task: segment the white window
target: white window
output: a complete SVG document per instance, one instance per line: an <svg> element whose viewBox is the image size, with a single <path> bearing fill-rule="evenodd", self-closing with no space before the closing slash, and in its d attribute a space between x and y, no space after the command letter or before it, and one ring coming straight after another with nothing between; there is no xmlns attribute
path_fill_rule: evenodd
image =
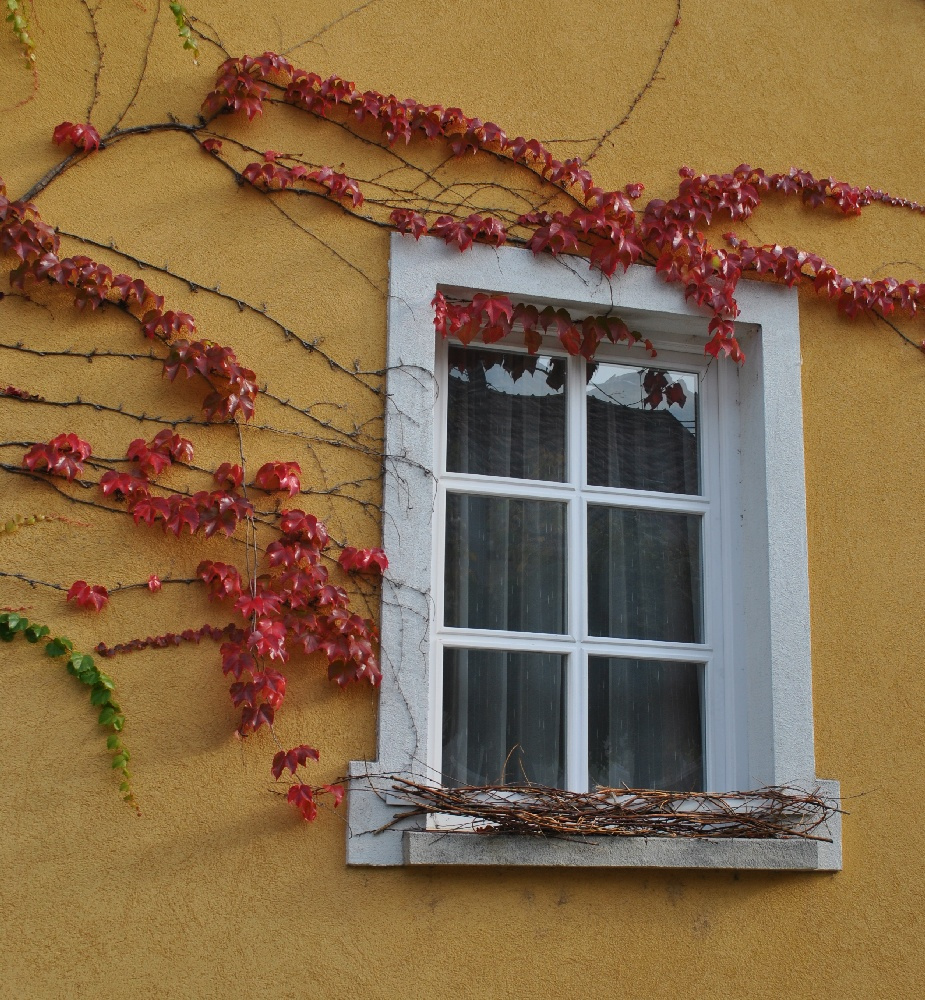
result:
<svg viewBox="0 0 925 1000"><path fill-rule="evenodd" d="M791 783L837 797L837 785L814 777L798 338L795 292L764 285L741 286L739 335L749 356L744 369L703 357L707 323L647 268L607 281L579 259L534 258L528 251L477 246L462 255L437 240L392 240L384 536L390 562L382 606L383 670L377 761L353 763L347 861L356 864L571 864L831 869L840 867L840 832L833 823L833 841L693 841L604 837L580 843L428 829L422 820L388 824L403 807L389 793L388 773L469 785L533 782L581 791L599 785L723 791ZM614 310L657 345L658 357L650 361L640 349L602 348L591 364L547 343L531 358L514 337L490 346L438 342L430 302L438 289L465 300L478 290L505 294L518 301L565 306L575 317ZM657 381L664 399L649 396Z"/></svg>
<svg viewBox="0 0 925 1000"><path fill-rule="evenodd" d="M434 537L436 556L431 768L448 784L489 785L530 782L581 791L600 785L694 791L727 786L725 743L705 754L705 734L723 726L722 514L719 464L712 453L718 427L716 373L695 356L660 357L658 369L638 351L600 352L592 364L549 345L535 357L513 347L437 344L439 479ZM677 402L662 398L654 407L660 382Z"/></svg>

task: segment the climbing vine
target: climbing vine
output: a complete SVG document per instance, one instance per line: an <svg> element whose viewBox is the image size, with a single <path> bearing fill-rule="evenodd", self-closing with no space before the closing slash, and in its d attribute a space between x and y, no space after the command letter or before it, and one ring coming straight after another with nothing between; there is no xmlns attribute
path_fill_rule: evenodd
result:
<svg viewBox="0 0 925 1000"><path fill-rule="evenodd" d="M115 685L112 677L97 668L92 656L74 650L73 641L63 636L51 636L49 626L32 622L19 612L0 612L0 641L10 643L20 636L28 643L36 646L42 643L46 655L55 659L63 659L67 672L88 689L91 706L99 709L97 721L102 728L111 731L107 738L106 747L112 753L111 768L119 773L120 780L119 789L124 801L139 811L132 787L128 765L130 754L121 737L126 718L115 698Z"/></svg>
<svg viewBox="0 0 925 1000"><path fill-rule="evenodd" d="M63 256L59 232L42 219L32 199L76 163L125 141L168 130L191 140L221 168L297 225L284 207L289 198L325 199L350 216L415 239L431 234L463 253L476 243L517 245L598 270L608 277L635 266L650 266L704 312L710 330L705 352L741 364L745 359L735 331L737 283L747 274L791 285L807 284L834 302L844 316L914 314L925 297L925 283L895 279L849 279L820 255L793 247L753 244L730 231L717 246L702 232L724 216L734 224L749 218L768 197L799 198L803 206L855 216L875 202L922 213L918 203L795 168L775 173L743 164L725 174L701 174L682 166L676 196L637 207L644 191L638 182L613 192L597 185L587 164L577 157L559 160L542 141L510 136L499 126L442 106L361 89L339 76L322 77L270 52L225 60L202 106L203 118L98 131L92 123L61 122L51 138L69 153L21 198L10 198L0 180L0 252L11 257L10 290L28 299L40 288L54 289L80 311L115 309L134 321L151 352L93 352L93 356L155 361L167 382L201 386L201 419L173 420L137 413L137 419L166 425L150 437L134 439L123 456L99 456L95 444L66 431L46 441L0 443L20 453L0 468L50 484L70 499L131 518L134 524L175 536L226 537L243 548L242 564L203 559L189 580L157 577L133 585L157 592L164 584L197 581L232 618L230 623L96 647L102 657L208 639L219 644L219 659L238 718L237 737L273 729L288 688L284 668L296 651L326 661L328 677L342 687L380 682L374 621L353 609L364 578L374 579L388 568L385 552L333 541L324 521L297 506L260 510L256 495L285 495L287 504L304 493L301 464L281 455L249 476L241 437L247 428L279 429L256 423L258 405L270 403L306 417L323 443L348 445L368 457L379 458L376 435L361 425L340 429L314 409L274 395L231 349L201 334L193 315L173 308L146 281L83 255ZM490 344L518 334L532 355L553 335L569 354L592 360L603 341L656 350L615 314L582 317L493 294L457 301L438 293L432 305L438 334ZM404 188L384 171L366 178L292 154L254 148L218 130L224 116L242 115L250 121L283 104L386 151L407 179ZM112 680L61 637L46 641L49 656L67 656L68 670L91 689L91 703L102 706L99 724L113 728L110 747L127 784L128 755L119 739L124 717L111 697ZM274 779L291 776L288 800L305 820L314 820L322 795L338 806L345 791L340 784L315 786L295 778L319 753L301 744L276 752L269 771ZM439 143L450 161L493 158L499 180L467 184L463 197L401 151ZM194 442L178 433L177 426L226 425L237 454L214 469L196 467ZM370 394L381 395L381 375L342 365L258 306L234 299ZM66 600L97 613L120 588L79 580L65 585L26 581L67 591ZM683 402L683 390L654 368L646 375L647 406ZM0 616L0 638L45 641L49 635L13 611ZM29 388L7 387L0 395L20 405L104 407L81 400L50 400ZM180 463L211 484L209 489L179 491L159 481ZM198 52L184 7L169 5L186 46ZM258 546L257 527L274 532L274 541ZM189 279L189 289L230 297ZM473 211L476 193L493 203ZM123 253L139 269L151 263ZM155 269L172 278L184 277L165 267ZM8 350L31 350L20 344L1 344ZM354 483L333 488L345 497Z"/></svg>
<svg viewBox="0 0 925 1000"><path fill-rule="evenodd" d="M20 45L26 64L31 68L35 61L35 45L28 31L28 22L22 7L17 0L6 0L6 5L8 12L5 19L10 25L13 33Z"/></svg>
<svg viewBox="0 0 925 1000"><path fill-rule="evenodd" d="M17 0L6 0L7 14L5 19L8 23L21 48L27 67L34 69L36 58L36 45L29 31L29 25L22 4ZM168 5L184 49L191 51L195 59L199 54L198 42L191 26L191 17L185 6L176 0L170 0ZM91 10L90 14L92 19L93 14Z"/></svg>

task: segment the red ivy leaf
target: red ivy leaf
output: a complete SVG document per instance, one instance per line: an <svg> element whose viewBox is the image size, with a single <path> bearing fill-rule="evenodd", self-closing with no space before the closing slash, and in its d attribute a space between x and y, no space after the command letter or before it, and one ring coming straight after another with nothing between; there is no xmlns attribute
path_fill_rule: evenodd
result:
<svg viewBox="0 0 925 1000"><path fill-rule="evenodd" d="M238 597L241 593L241 578L237 569L232 565L205 560L198 565L196 573L208 587L210 599L215 600L222 600L229 597Z"/></svg>
<svg viewBox="0 0 925 1000"><path fill-rule="evenodd" d="M285 647L286 631L285 625L279 621L274 621L265 617L260 617L250 632L247 639L248 644L256 656L268 656L272 659L278 659L282 662L286 661L289 655Z"/></svg>
<svg viewBox="0 0 925 1000"><path fill-rule="evenodd" d="M164 429L153 438L149 446L153 452L169 456L173 461L188 462L192 461L194 453L192 442L168 429Z"/></svg>
<svg viewBox="0 0 925 1000"><path fill-rule="evenodd" d="M68 142L76 149L91 152L99 148L100 144L100 137L95 127L88 123L78 124L65 121L58 125L53 131L53 143L60 145Z"/></svg>
<svg viewBox="0 0 925 1000"><path fill-rule="evenodd" d="M173 463L170 455L157 451L153 451L143 439L134 439L127 448L126 457L137 464L139 470L143 476L151 475L156 476Z"/></svg>
<svg viewBox="0 0 925 1000"><path fill-rule="evenodd" d="M669 405L676 404L683 408L686 403L686 396L681 382L676 382L666 387L665 395Z"/></svg>
<svg viewBox="0 0 925 1000"><path fill-rule="evenodd" d="M252 674L256 672L256 661L252 655L244 650L241 644L237 642L228 642L222 644L220 651L222 658L222 670L224 675L231 674L239 681L243 673L248 671Z"/></svg>
<svg viewBox="0 0 925 1000"><path fill-rule="evenodd" d="M280 597L272 592L263 591L254 595L246 594L238 598L235 604L235 608L246 620L253 615L261 616L274 614L279 610L280 602Z"/></svg>
<svg viewBox="0 0 925 1000"><path fill-rule="evenodd" d="M325 525L313 515L298 509L281 511L280 527L283 533L290 538L304 541L322 550L328 543L329 537Z"/></svg>
<svg viewBox="0 0 925 1000"><path fill-rule="evenodd" d="M333 785L325 785L321 786L323 791L330 793L333 796L335 808L340 805L344 797L345 791L344 786L337 784Z"/></svg>
<svg viewBox="0 0 925 1000"><path fill-rule="evenodd" d="M553 256L568 251L578 251L577 235L573 227L573 221L561 212L556 212L552 217L544 213L531 213L518 219L518 223L538 225L528 244L535 255L547 249Z"/></svg>
<svg viewBox="0 0 925 1000"><path fill-rule="evenodd" d="M287 801L296 808L307 822L313 822L317 816L317 807L314 798L314 791L310 785L299 784L291 786L287 794Z"/></svg>
<svg viewBox="0 0 925 1000"><path fill-rule="evenodd" d="M0 396L28 401L39 402L44 402L44 397L39 395L30 393L26 391L10 385L5 388L0 387ZM0 299L4 296L0 293Z"/></svg>
<svg viewBox="0 0 925 1000"><path fill-rule="evenodd" d="M347 545L341 553L338 561L342 568L347 571L375 575L383 573L388 567L388 560L382 548L374 548L358 549Z"/></svg>
<svg viewBox="0 0 925 1000"><path fill-rule="evenodd" d="M299 464L295 462L270 462L262 466L258 471L255 478L255 484L262 489L269 491L284 490L292 497L301 490L300 476L301 470Z"/></svg>
<svg viewBox="0 0 925 1000"><path fill-rule="evenodd" d="M152 593L160 590L162 585L161 582L156 574L152 574L147 581L147 586Z"/></svg>
<svg viewBox="0 0 925 1000"><path fill-rule="evenodd" d="M109 597L107 589L102 586L90 586L86 581L80 580L74 582L68 591L66 601L74 600L77 606L91 608L98 611L108 603Z"/></svg>
<svg viewBox="0 0 925 1000"><path fill-rule="evenodd" d="M356 181L326 166L307 172L306 179L313 181L328 190L333 198L350 201L353 207L359 207L364 202L364 197Z"/></svg>
<svg viewBox="0 0 925 1000"><path fill-rule="evenodd" d="M240 488L243 482L243 471L240 465L228 463L221 463L213 475L214 480L225 490L232 490Z"/></svg>
<svg viewBox="0 0 925 1000"><path fill-rule="evenodd" d="M92 452L91 445L72 433L58 435L46 444L36 444L26 454L23 459L23 466L33 471L47 470L49 474L61 477L71 481L82 474L84 467L83 462Z"/></svg>
<svg viewBox="0 0 925 1000"><path fill-rule="evenodd" d="M255 707L245 707L242 711L240 723L236 732L239 737L243 738L250 733L255 732L265 725L272 726L275 713L274 708L268 704L262 704Z"/></svg>
<svg viewBox="0 0 925 1000"><path fill-rule="evenodd" d="M308 760L319 761L319 751L304 744L287 751L279 751L273 758L271 772L277 781L282 774L283 770L287 770L294 775L299 766L304 766Z"/></svg>
<svg viewBox="0 0 925 1000"><path fill-rule="evenodd" d="M427 234L428 230L426 219L423 215L408 209L394 209L390 215L390 220L400 233L413 235L416 240Z"/></svg>
<svg viewBox="0 0 925 1000"><path fill-rule="evenodd" d="M282 566L285 570L297 566L303 562L313 564L317 562L319 550L313 546L292 538L286 538L285 540L275 541L268 546L265 554L270 566Z"/></svg>
<svg viewBox="0 0 925 1000"><path fill-rule="evenodd" d="M258 686L261 695L265 701L275 709L279 708L284 698L287 683L285 675L269 666L264 672L254 674L254 681Z"/></svg>

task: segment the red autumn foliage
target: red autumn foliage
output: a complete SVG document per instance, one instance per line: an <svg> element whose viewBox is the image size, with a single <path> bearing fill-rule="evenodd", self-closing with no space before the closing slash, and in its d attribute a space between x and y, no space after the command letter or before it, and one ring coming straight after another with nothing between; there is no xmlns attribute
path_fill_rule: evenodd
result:
<svg viewBox="0 0 925 1000"><path fill-rule="evenodd" d="M473 214L462 220L458 220L446 215L439 217L431 229L433 235L443 238L448 245L455 245L461 252L467 250L477 240L483 241L495 246L502 246L507 240L507 232L503 224L497 219L490 216L485 218L478 214ZM414 219L409 220L413 226Z"/></svg>
<svg viewBox="0 0 925 1000"><path fill-rule="evenodd" d="M280 490L288 492L291 498L301 490L300 476L301 472L299 464L295 462L271 462L261 466L255 477L255 483L259 488L269 491L275 491Z"/></svg>
<svg viewBox="0 0 925 1000"><path fill-rule="evenodd" d="M669 406L675 404L683 407L686 402L686 395L680 382L670 383L665 372L655 369L650 369L643 375L643 388L646 393L644 400L644 405L654 409L660 405L664 399Z"/></svg>
<svg viewBox="0 0 925 1000"><path fill-rule="evenodd" d="M287 801L296 808L306 822L313 822L317 816L317 807L314 795L314 790L311 786L304 784L296 784L291 786L287 794Z"/></svg>
<svg viewBox="0 0 925 1000"><path fill-rule="evenodd" d="M236 598L242 593L242 581L237 568L229 564L204 560L197 566L196 575L200 577L207 586L211 600L222 600L232 597Z"/></svg>
<svg viewBox="0 0 925 1000"><path fill-rule="evenodd" d="M288 770L293 776L299 766L304 766L309 759L318 761L320 756L317 750L303 744L287 751L280 751L274 756L271 771L275 779L279 780L283 771Z"/></svg>
<svg viewBox="0 0 925 1000"><path fill-rule="evenodd" d="M388 560L384 551L380 548L374 548L358 549L347 545L342 551L338 560L342 568L347 571L373 575L381 575L388 567Z"/></svg>
<svg viewBox="0 0 925 1000"><path fill-rule="evenodd" d="M206 396L203 402L203 411L207 419L230 420L239 412L248 420L253 417L258 389L255 372L238 365L233 349L203 341L190 341L183 339L171 342L169 355L164 365L164 376L172 382L181 372L189 379L196 374L206 377L216 388Z"/></svg>
<svg viewBox="0 0 925 1000"><path fill-rule="evenodd" d="M215 471L213 475L213 479L222 489L229 490L234 490L240 488L243 482L243 471L240 465L226 462L220 465Z"/></svg>
<svg viewBox="0 0 925 1000"><path fill-rule="evenodd" d="M413 235L416 240L428 233L428 225L425 217L419 213L412 210L402 209L394 209L390 215L390 220L398 232Z"/></svg>
<svg viewBox="0 0 925 1000"><path fill-rule="evenodd" d="M170 310L164 312L157 308L152 308L142 316L142 332L145 338L167 340L182 334L196 334L196 324L194 318L188 313Z"/></svg>
<svg viewBox="0 0 925 1000"><path fill-rule="evenodd" d="M106 588L98 585L92 587L85 581L79 580L74 582L68 590L66 600L69 601L73 600L79 607L91 608L96 611L100 610L109 602L109 595Z"/></svg>
<svg viewBox="0 0 925 1000"><path fill-rule="evenodd" d="M169 429L165 429L158 433L149 443L137 438L131 442L127 450L126 457L136 464L141 476L157 475L174 462L192 462L194 451L192 443Z"/></svg>
<svg viewBox="0 0 925 1000"><path fill-rule="evenodd" d="M235 603L235 609L246 619L256 616L263 617L276 614L279 610L281 602L281 596L258 586L257 592L253 594L242 594Z"/></svg>
<svg viewBox="0 0 925 1000"><path fill-rule="evenodd" d="M205 637L219 642L224 639L231 641L240 641L243 637L243 631L232 623L221 628L206 624L197 629L186 629L179 633L167 633L157 636L149 636L144 639L137 638L130 641L109 646L101 642L95 648L96 654L109 658L122 654L138 651L147 648L165 648L176 647L185 642L197 644Z"/></svg>
<svg viewBox="0 0 925 1000"><path fill-rule="evenodd" d="M100 147L100 137L95 127L89 123L77 124L66 121L58 125L53 131L53 142L58 145L68 143L78 150L89 152L94 151Z"/></svg>
<svg viewBox="0 0 925 1000"><path fill-rule="evenodd" d="M374 647L378 637L373 623L349 612L349 598L345 591L331 584L321 555L329 543L327 531L317 518L298 509L281 512L282 537L266 549L267 563L282 572L261 576L249 593L242 593L242 582L236 568L227 564L204 561L197 570L215 599L234 598L236 611L250 624L240 639L222 645L223 672L233 674L232 700L243 711L238 733L242 738L273 719L256 713L262 704L275 711L281 704L286 685L259 665L261 657L286 663L292 650L300 649L304 654L322 653L328 661L328 676L342 686L362 679L377 684L381 676ZM381 562L374 549L367 565Z"/></svg>
<svg viewBox="0 0 925 1000"><path fill-rule="evenodd" d="M102 475L99 484L104 496L112 496L117 499L148 497L150 494L148 478L130 473L120 473L113 470L109 470Z"/></svg>
<svg viewBox="0 0 925 1000"><path fill-rule="evenodd" d="M426 216L408 208L394 209L389 219L397 231L418 237L430 231L463 252L479 241L498 246L511 239L539 253L583 255L608 277L637 263L645 252L665 280L680 285L686 298L709 315L708 354L744 360L735 332L737 282L746 273L793 285L808 282L848 317L899 310L913 316L925 295L925 284L891 278L850 280L817 254L778 245L753 246L729 232L724 249L710 245L702 231L724 213L733 221L747 220L766 196L797 197L809 208L830 208L852 217L874 202L923 211L917 203L795 169L773 175L744 164L727 174L698 175L683 167L676 197L650 201L638 215L631 204L643 194L641 183L613 192L596 187L589 169L577 158L560 161L540 140L508 137L500 127L449 108L358 89L351 81L305 72L274 53L226 60L203 107L207 115L242 112L250 119L261 113L272 84L285 89L284 101L319 117L352 116L366 128L379 129L386 142L444 141L456 157L489 151L536 173L579 203L571 212L531 212L519 217L511 235L501 220L475 213L461 219L446 214L429 226ZM204 628L129 642L106 652L222 638L222 670L233 677L231 700L241 711L239 736L271 725L285 695L286 677L260 660L287 662L290 647L327 657L329 677L339 683L379 680L373 624L350 612L346 592L330 583L321 556L330 541L323 523L301 511L282 512L280 538L265 549L270 572L246 589L236 567L204 560L197 569L213 599L231 598L248 627ZM257 393L256 374L238 363L233 350L196 337L194 317L171 309L142 280L119 274L86 256L59 258L59 239L30 203L10 201L0 179L0 251L18 258L9 280L20 292L39 281L65 290L78 310L114 304L138 320L144 335L168 345L164 376L202 377L211 383L202 407L209 420L251 419ZM153 498L148 480L176 461L191 461L192 445L169 430L147 442L138 438L128 449L137 474L106 472L99 482L104 496L127 500L136 523L161 523L164 531L230 535L254 513L251 504L232 492L243 486L242 467L224 462L214 474L220 490ZM478 294L468 302L449 301L440 293L434 298L435 324L442 335L492 344L521 329L528 352L535 355L545 334L555 336L568 353L592 359L601 342L650 345L616 316L572 318L566 310L513 302L505 296ZM241 175L259 190L299 189L326 195L356 209L364 200L357 182L328 166L310 169L270 150ZM80 475L91 447L71 433L29 450L22 464L72 481ZM644 375L645 406L686 405L685 389L662 371L650 368ZM336 807L344 793L340 785L293 785L288 798L307 821L316 818L318 793L331 793ZM300 488L298 464L276 461L258 471L256 485L296 493ZM101 145L93 125L64 122L55 129L54 141L89 153ZM351 572L382 572L388 563L382 550L344 548L339 565ZM274 757L274 777L318 757L316 752L303 745ZM77 581L67 595L81 606L103 607L106 589ZM217 158L224 146L219 138L207 138L201 147ZM29 402L41 399L10 386L0 394ZM153 574L148 585L154 591L161 585Z"/></svg>
<svg viewBox="0 0 925 1000"><path fill-rule="evenodd" d="M191 535L201 531L207 539L220 532L229 537L233 534L240 521L253 513L253 506L246 499L221 491L200 491L192 495L172 494L165 497L140 496L129 503L135 524L144 523L150 525L160 523L163 530L179 537L185 527Z"/></svg>
<svg viewBox="0 0 925 1000"><path fill-rule="evenodd" d="M253 706L245 706L242 710L240 723L235 734L242 739L246 736L257 731L264 725L272 727L275 715L275 709L267 703L263 703Z"/></svg>
<svg viewBox="0 0 925 1000"><path fill-rule="evenodd" d="M531 355L539 350L543 334L554 332L564 348L572 355L581 354L591 361L600 342L607 340L613 343L642 344L651 357L656 353L650 341L631 331L620 317L587 317L580 321L573 320L566 310L547 307L541 310L530 304L513 303L508 296L477 294L469 302L452 302L438 291L432 302L435 312L434 324L442 337L454 336L467 345L480 335L484 343L493 343L507 336L515 326L522 329L525 345Z"/></svg>
<svg viewBox="0 0 925 1000"><path fill-rule="evenodd" d="M247 165L241 173L242 178L253 186L261 190L284 190L293 186L300 181L313 183L324 189L330 197L340 201L349 201L353 208L362 205L364 197L356 181L328 166L310 169L300 164L290 167L275 161L278 154L274 153L269 161L262 164L254 162Z"/></svg>
<svg viewBox="0 0 925 1000"><path fill-rule="evenodd" d="M292 784L287 794L287 801L296 808L304 820L311 822L317 818L317 800L319 794L326 793L332 796L335 808L340 804L344 796L344 787L338 784L332 785L322 785L318 789L306 784Z"/></svg>
<svg viewBox="0 0 925 1000"><path fill-rule="evenodd" d="M22 465L32 471L46 471L51 475L61 477L71 481L81 476L84 470L84 462L92 452L90 444L72 433L58 435L46 444L34 444L23 458Z"/></svg>
<svg viewBox="0 0 925 1000"><path fill-rule="evenodd" d="M10 385L4 388L0 386L0 396L13 399L18 399L27 402L44 402L44 397L29 392Z"/></svg>
<svg viewBox="0 0 925 1000"><path fill-rule="evenodd" d="M798 195L809 208L830 205L845 214L856 214L873 201L919 210L917 203L794 168L784 173L769 174L744 164L725 175L699 175L683 167L677 197L668 201L651 200L639 220L630 204L643 192L642 184L627 184L622 192L608 192L596 186L589 169L577 158L560 162L544 144L535 139L511 138L497 125L466 116L460 109L422 104L373 91L360 91L352 82L307 72L270 53L226 61L204 106L206 110L244 110L250 117L259 112L267 80L286 86L285 101L318 116L329 117L337 108L378 126L388 144L418 135L428 140L445 139L455 156L487 150L510 158L584 202L570 213L528 213L517 220L530 231L524 242L536 252L587 253L591 263L609 275L636 262L645 249L654 255L666 280L683 283L686 297L710 312L715 323L706 352L744 361L732 324L738 312L734 297L735 285L743 272L771 273L789 282L826 275L813 285L836 299L840 310L849 317L871 309L888 313L897 306L913 313L918 296L891 278L875 282L845 280L824 262L802 259L799 251L768 247L741 254L711 247L700 231L723 211L734 220L748 218L766 194ZM504 228L480 233L479 215L460 220L445 215L430 230L463 250L481 237L499 243L507 237ZM394 209L390 219L398 231L418 237L427 231L427 219L409 209ZM573 346L578 342L568 331L563 331Z"/></svg>

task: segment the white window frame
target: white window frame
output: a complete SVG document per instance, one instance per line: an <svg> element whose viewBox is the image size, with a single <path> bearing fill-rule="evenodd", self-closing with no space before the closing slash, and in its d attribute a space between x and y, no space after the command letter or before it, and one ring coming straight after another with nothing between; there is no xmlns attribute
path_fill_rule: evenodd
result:
<svg viewBox="0 0 925 1000"><path fill-rule="evenodd" d="M563 865L613 867L688 867L840 870L841 832L838 813L827 825L831 843L800 839L781 840L594 837L580 841L490 835L430 828L422 817L390 823L408 807L390 792L389 774L403 774L425 783L437 780L431 765L439 759L439 680L435 656L442 629L441 512L438 489L445 433L444 403L440 389L445 352L437 348L431 301L436 291L465 298L479 291L506 294L517 300L565 307L574 315L618 311L631 327L651 336L660 352L652 367L702 369L707 320L649 268L637 267L610 280L578 258L535 256L527 250L476 245L463 254L430 237L417 241L393 233L391 243L383 536L390 563L384 582L381 618L383 679L380 698L377 760L351 762L347 862L359 865ZM708 366L708 381L714 382L716 419L706 420L700 449L703 486L719 493L704 532L705 577L711 589L707 603L719 611L704 637L721 663L722 695L708 698L705 719L707 781L712 790L745 790L766 785L794 785L838 801L838 782L817 780L814 761L805 498L797 291L765 283L742 281L736 295L742 313L735 327L748 359L741 370L728 361ZM638 351L617 353L613 360L647 363Z"/></svg>
<svg viewBox="0 0 925 1000"><path fill-rule="evenodd" d="M739 714L728 704L724 675L726 646L735 636L723 620L723 608L732 602L736 589L733 580L724 580L723 558L722 505L731 503L737 483L728 475L738 462L723 463L719 440L721 394L716 383L727 380L727 368L708 364L702 350L659 352L657 359L648 359L643 349L601 345L595 360L648 368L655 367L695 374L700 388L698 441L701 492L698 496L587 486L585 441L587 436L583 357L571 357L554 341L542 344L542 356L563 358L568 366L566 389L566 482L548 482L446 472L448 356L449 341L436 343L435 377L438 389L435 418L437 491L433 531L435 582L445 580L445 508L447 492L556 501L567 503L567 629L561 635L446 627L442 585L434 586L433 653L430 664L431 720L441 721L443 700L443 651L446 647L544 651L568 655L566 786L574 791L587 791L587 752L580 751L587 738L587 669L584 661L589 656L643 657L704 664L703 730L710 742L703 747L706 783L709 788L735 789L736 733L725 723ZM701 514L702 599L705 610L702 643L603 638L587 635L586 506L591 503L617 508ZM443 774L441 726L431 725L428 765L432 774ZM514 333L508 342L472 345L483 352L527 353Z"/></svg>

